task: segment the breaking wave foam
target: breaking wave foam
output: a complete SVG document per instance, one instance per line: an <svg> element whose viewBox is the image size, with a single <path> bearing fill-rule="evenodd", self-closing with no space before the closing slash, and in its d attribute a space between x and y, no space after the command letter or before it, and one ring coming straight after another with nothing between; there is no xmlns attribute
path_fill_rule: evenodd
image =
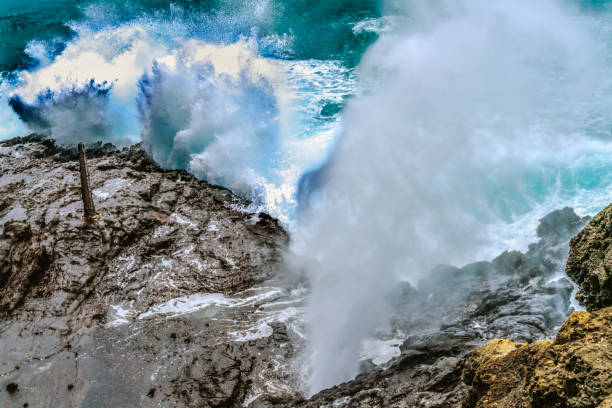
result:
<svg viewBox="0 0 612 408"><path fill-rule="evenodd" d="M162 168L185 169L211 182L224 185L252 200L255 209L268 211L288 223L296 207L295 192L298 179L304 171L323 162L327 149L339 128L338 107L353 89L353 76L341 62L333 60L285 60L267 57L274 42L280 53L286 46L286 42L243 36L229 42L190 37L183 20L170 21L142 18L136 21L98 28L82 23L72 25L77 34L59 55L46 61L40 45L34 48L41 64L33 70L19 72L11 83L4 82L1 91L21 120L4 105L0 114L9 119L4 126L3 138L24 133L24 123L30 130L47 134L61 144L101 141L111 142L121 147L142 141L145 148ZM262 40L267 50L261 52Z"/></svg>

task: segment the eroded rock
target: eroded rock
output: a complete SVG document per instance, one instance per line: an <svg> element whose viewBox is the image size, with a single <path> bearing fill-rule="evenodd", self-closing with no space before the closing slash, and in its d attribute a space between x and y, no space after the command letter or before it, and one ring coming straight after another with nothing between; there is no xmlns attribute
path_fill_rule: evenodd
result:
<svg viewBox="0 0 612 408"><path fill-rule="evenodd" d="M570 316L560 329L553 340L538 341L531 344L517 343L496 339L491 341L471 354L463 373L463 379L469 386L469 393L464 402L465 407L494 407L523 408L534 407L603 408L612 406L612 306L612 282L610 273L612 248L612 205L601 212L575 237L571 240L569 257L566 267L567 274L579 284L577 299L593 312L577 311Z"/></svg>
<svg viewBox="0 0 612 408"><path fill-rule="evenodd" d="M70 150L61 154L43 144L35 143L0 147L0 165L3 170L0 194L13 200L0 215L5 216L19 204L27 219L4 221L0 245L0 288L3 292L0 311L6 315L16 311L15 307L28 298L30 310L45 315L50 307L57 313L68 314L81 321L108 309L109 305L129 299L135 311L144 312L150 304L197 292L232 293L246 289L275 275L280 265L282 247L287 243L287 235L277 222L265 214L251 214L245 210L249 204L225 189L196 179L184 172L165 172L150 163L143 165L144 155L138 146L119 152L113 148L96 149L88 165L99 170L90 172L93 194L100 217L96 225L89 227L82 222L82 206L79 195L78 173Z"/></svg>
<svg viewBox="0 0 612 408"><path fill-rule="evenodd" d="M0 406L41 406L106 407L129 406L189 406L216 407L235 406L258 392L282 396L294 380L287 371L294 354L293 332L284 325L290 317L262 309L264 304L287 299L284 289L260 285L279 275L287 234L276 220L266 214L249 212L249 203L224 188L201 181L182 171L164 171L151 162L139 146L120 151L109 145L89 146L88 153L93 197L99 217L94 225L83 223L76 149L63 149L42 138L36 136L0 143L0 386L8 392L0 392Z"/></svg>
<svg viewBox="0 0 612 408"><path fill-rule="evenodd" d="M567 264L566 272L579 286L579 290L575 298L589 310L595 310L606 307L612 306L612 204L602 211L571 241L569 258Z"/></svg>
<svg viewBox="0 0 612 408"><path fill-rule="evenodd" d="M533 407L570 408L607 407L612 398L612 306L592 313L580 311L573 313L561 328L554 340L544 340L529 344L516 343L497 339L491 341L471 354L463 374L463 378L469 386L469 394L464 403L464 407L475 407L524 408Z"/></svg>

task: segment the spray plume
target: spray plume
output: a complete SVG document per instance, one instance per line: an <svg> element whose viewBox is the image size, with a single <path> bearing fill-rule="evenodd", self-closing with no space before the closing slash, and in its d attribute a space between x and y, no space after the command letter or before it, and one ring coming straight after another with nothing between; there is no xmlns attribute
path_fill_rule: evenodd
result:
<svg viewBox="0 0 612 408"><path fill-rule="evenodd" d="M386 322L387 299L399 279L414 284L437 263L461 264L480 259L499 237L487 236L487 226L509 222L548 200L559 200L558 183L565 183L565 189L575 185L575 179L558 181L564 166L574 178L584 157L610 165L610 160L592 146L603 146L601 135L608 132L611 117L601 109L611 105L603 90L609 88L604 70L607 51L599 44L593 21L563 3L550 0L534 2L468 0L460 2L446 1L410 1L392 9L403 16L395 18L396 27L383 34L365 55L359 68L365 95L352 100L344 110L343 133L329 162L315 175L309 175L308 208L303 214L294 248L318 261L311 269L312 297L309 308L312 362L310 393L349 379L357 374L361 340Z"/></svg>

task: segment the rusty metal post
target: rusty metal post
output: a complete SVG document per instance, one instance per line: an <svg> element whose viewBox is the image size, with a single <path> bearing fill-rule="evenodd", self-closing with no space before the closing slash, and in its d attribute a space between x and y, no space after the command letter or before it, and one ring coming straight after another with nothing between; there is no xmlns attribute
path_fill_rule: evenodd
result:
<svg viewBox="0 0 612 408"><path fill-rule="evenodd" d="M84 207L84 218L87 223L92 222L95 216L95 210L91 190L89 183L89 177L84 146L81 142L78 146L79 167L80 171L81 187L82 198Z"/></svg>

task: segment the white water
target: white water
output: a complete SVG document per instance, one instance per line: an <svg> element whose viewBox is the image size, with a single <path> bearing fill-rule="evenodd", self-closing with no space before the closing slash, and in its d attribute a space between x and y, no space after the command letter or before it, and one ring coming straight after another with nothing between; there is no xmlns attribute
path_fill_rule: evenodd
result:
<svg viewBox="0 0 612 408"><path fill-rule="evenodd" d="M46 132L61 144L102 140L122 147L141 141L159 164L167 168L183 168L214 183L224 185L254 201L253 209L266 210L286 222L292 218L296 207L295 193L299 178L304 171L321 163L339 129L339 115L328 118L319 116L325 103L341 103L344 97L353 91L353 77L339 62L314 60L292 61L261 57L259 50L261 42L243 37L233 42L218 43L191 37L184 30L185 20L161 21L145 18L100 29L95 28L95 15L84 23L72 25L77 34L61 54L49 61L39 49L43 44L31 48L30 53L40 59L41 65L34 70L20 72L14 84L3 83L0 94L4 98L14 98L35 112L36 119L28 123L29 130ZM26 134L28 129L4 102L0 110L3 121L1 139Z"/></svg>

